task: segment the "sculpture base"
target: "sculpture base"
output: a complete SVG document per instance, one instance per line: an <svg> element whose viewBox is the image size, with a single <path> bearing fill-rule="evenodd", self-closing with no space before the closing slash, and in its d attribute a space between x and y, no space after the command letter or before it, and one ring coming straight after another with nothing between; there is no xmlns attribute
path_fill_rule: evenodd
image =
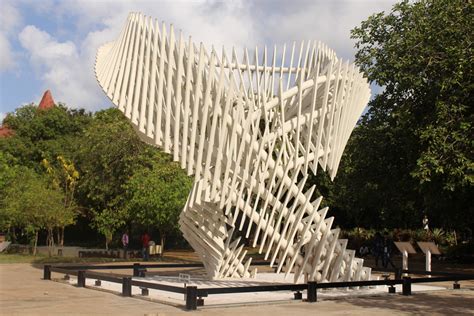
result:
<svg viewBox="0 0 474 316"><path fill-rule="evenodd" d="M290 291L276 291L274 292L234 293L227 294L211 295L207 297L202 297L199 303L203 306L229 305L242 304L246 305L257 304L267 304L273 302L293 301L300 298L295 296L296 292ZM287 283L281 275L273 273L259 273L255 279L223 280L210 280L205 278L195 277L191 277L191 283L186 284L186 286L196 286L202 288L237 287L276 284ZM348 289L336 289L318 290L318 300L371 296L376 295L388 295L388 286L377 286L372 288ZM184 305L184 298L182 294L175 293L150 289L147 298L149 300L172 305ZM156 276L150 276L145 278L135 277L132 279L143 281L175 286L185 286L179 279L178 277ZM103 281L100 287L95 287L93 279L86 279L86 286L103 290L115 292L121 292L122 289L120 284ZM437 290L444 290L447 288L442 287L412 284L412 292L421 292ZM140 298L142 293L140 287L134 286L132 289L132 296ZM74 286L77 282L76 277L72 277L68 282ZM396 285L396 292L401 293L402 290L401 285ZM305 291L301 291L302 298L305 299L307 295ZM267 280L280 280L280 282L274 281Z"/></svg>

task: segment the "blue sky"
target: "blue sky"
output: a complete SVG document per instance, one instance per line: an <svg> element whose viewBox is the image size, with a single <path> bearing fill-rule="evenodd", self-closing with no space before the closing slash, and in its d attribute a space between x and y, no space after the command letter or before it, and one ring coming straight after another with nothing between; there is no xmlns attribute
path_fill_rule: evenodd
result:
<svg viewBox="0 0 474 316"><path fill-rule="evenodd" d="M390 0L252 1L136 1L74 0L68 1L40 0L0 0L0 121L9 112L22 105L33 102L38 103L44 91L50 89L56 102L62 102L71 107L81 107L93 111L112 106L95 81L93 65L97 48L108 41L114 40L120 31L129 12L140 12L168 23L172 23L186 35L192 35L195 41L202 41L207 45L230 48L233 44L238 48L266 45L279 45L296 40L321 40L334 49L339 57L352 60L354 55L353 42L350 38L350 30L373 13L389 10L396 1Z"/></svg>

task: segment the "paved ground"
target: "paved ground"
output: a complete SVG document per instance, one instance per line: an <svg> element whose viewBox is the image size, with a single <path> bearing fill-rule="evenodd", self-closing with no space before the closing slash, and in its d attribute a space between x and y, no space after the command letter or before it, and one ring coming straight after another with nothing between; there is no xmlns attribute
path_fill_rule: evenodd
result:
<svg viewBox="0 0 474 316"><path fill-rule="evenodd" d="M134 298L126 298L113 294L89 289L77 288L73 286L56 282L41 280L43 270L33 267L29 264L5 264L0 266L0 315L150 315L182 315L186 314L207 315L308 315L312 314L335 315L474 315L474 287L471 282L461 283L463 289L458 291L447 290L425 293L418 293L409 297L398 295L388 295L369 297L322 301L313 304L301 302L270 303L263 305L256 305L204 308L194 312L187 312L179 308ZM444 286L451 286L448 282Z"/></svg>

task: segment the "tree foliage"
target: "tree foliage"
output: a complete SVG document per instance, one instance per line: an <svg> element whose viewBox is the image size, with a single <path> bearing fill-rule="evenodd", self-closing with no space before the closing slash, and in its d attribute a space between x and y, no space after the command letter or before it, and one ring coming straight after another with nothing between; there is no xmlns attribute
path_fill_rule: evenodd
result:
<svg viewBox="0 0 474 316"><path fill-rule="evenodd" d="M46 229L49 235L48 242L49 247L54 245L51 241L53 228L64 226L74 223L75 213L69 209L64 207L64 193L60 190L49 187L45 178L39 175L31 169L24 167L17 167L15 173L10 179L5 189L0 210L0 216L2 219L3 229L8 229L13 226L20 227L24 229L33 236L35 253L39 230Z"/></svg>
<svg viewBox="0 0 474 316"><path fill-rule="evenodd" d="M11 154L17 159L19 164L32 168L38 171L42 168L39 163L44 159L55 160L59 155L72 160L78 141L82 136L84 129L90 122L91 118L90 114L82 110L71 110L62 105L58 105L45 111L39 110L35 105L32 104L17 108L14 113L9 113L2 123L15 131L14 137L0 138L0 149Z"/></svg>
<svg viewBox="0 0 474 316"><path fill-rule="evenodd" d="M84 136L80 143L78 158L78 169L81 175L81 180L78 185L78 194L79 198L89 211L93 226L106 237L106 246L110 241L115 231L129 222L129 217L124 205L125 199L125 192L124 185L132 175L134 171L139 165L141 155L146 145L140 141L130 124L118 109L109 109L95 113L92 121L85 131Z"/></svg>
<svg viewBox="0 0 474 316"><path fill-rule="evenodd" d="M172 162L170 156L160 152L152 151L144 162L144 166L137 169L126 185L127 195L127 207L133 216L133 220L139 223L147 226L154 225L159 229L161 237L161 244L164 248L166 236L177 229L179 215L184 206L193 182L180 167L178 163Z"/></svg>
<svg viewBox="0 0 474 316"><path fill-rule="evenodd" d="M81 110L71 110L61 105L45 111L38 110L34 105L19 107L15 112L8 115L3 122L15 131L14 137L0 138L0 194L0 207L4 212L6 203L12 211L13 200L5 199L4 192L23 169L33 172L46 189L62 194L63 212L74 212L72 219L65 213L63 219L56 218L55 226L43 224L32 217L28 217L35 226L34 231L48 230L48 243L53 243L51 226L57 230L57 241L62 246L64 242L64 227L72 223L77 215L82 215L81 223L88 222L90 226L105 237L107 248L117 230L132 225L155 227L160 226L163 235L174 230L177 224L177 217L189 192L189 185L183 185L184 173L165 155L140 140L131 125L121 112L115 109L109 109L97 112L91 115ZM149 182L155 194L162 194L170 198L164 206L145 214L146 207L135 214L137 207L137 197L127 191L129 187L135 189L137 183L130 180L140 178ZM0 229L11 227L26 229L24 222L17 221L15 215L1 218ZM148 171L163 178L168 177L168 183L161 182L157 189L153 180L145 177ZM18 206L26 196L18 195ZM127 202L129 197L133 197L134 206Z"/></svg>
<svg viewBox="0 0 474 316"><path fill-rule="evenodd" d="M389 14L382 12L371 16L352 31L352 38L356 40L356 62L370 81L382 86L384 90L370 102L369 109L354 132L348 145L337 184L344 194L340 199L342 208L368 218L377 218L380 224L391 226L413 226L419 224L423 212L428 213L436 224L449 226L466 225L465 215L472 221L473 208L470 200L472 196L473 174L472 102L473 98L473 33L468 31L474 28L473 6L471 1L451 0L428 0L415 2L404 1L395 5Z"/></svg>
<svg viewBox="0 0 474 316"><path fill-rule="evenodd" d="M375 14L352 31L352 36L356 41L356 62L372 82L384 87L384 91L371 102L368 115L379 127L384 124L397 132L395 136L416 144L415 159L409 173L421 183L437 181L442 183L443 189L453 191L473 184L472 141L472 113L473 69L472 63L474 59L473 48L474 33L467 30L474 30L474 7L471 1L453 0L431 0L415 2L404 1L394 6L392 12L386 15L382 13ZM403 133L394 129L403 129Z"/></svg>
<svg viewBox="0 0 474 316"><path fill-rule="evenodd" d="M76 216L76 204L74 200L72 187L77 180L78 174L71 170L74 166L70 160L74 154L77 143L80 138L84 128L90 121L90 115L83 110L71 110L62 105L58 105L46 111L41 110L32 104L17 109L3 120L3 124L14 130L14 135L6 138L0 138L0 150L2 157L0 178L4 179L0 185L4 187L4 191L0 198L0 208L9 215L5 218L13 220L16 227L36 234L41 229L46 229L48 233L48 242L50 246L54 245L53 229L63 231L64 227L74 223ZM27 204L33 201L37 199L39 219L35 214L25 217L18 217L23 206L34 212L33 205ZM70 175L68 180L65 174L64 178L55 170L62 170ZM63 232L58 240L59 244L63 244ZM47 205L41 203L50 203L50 211L46 212ZM45 171L44 166L49 173L49 177ZM50 165L49 161L56 162ZM64 183L69 183L65 188Z"/></svg>
<svg viewBox="0 0 474 316"><path fill-rule="evenodd" d="M63 206L66 210L75 214L80 210L74 198L75 190L79 178L79 174L73 162L61 156L57 156L57 164L52 164L45 158L41 163L45 169L49 177L52 189L62 190L64 194ZM63 221L58 224L57 239L58 243L62 248L64 245L64 228L72 223L66 216Z"/></svg>

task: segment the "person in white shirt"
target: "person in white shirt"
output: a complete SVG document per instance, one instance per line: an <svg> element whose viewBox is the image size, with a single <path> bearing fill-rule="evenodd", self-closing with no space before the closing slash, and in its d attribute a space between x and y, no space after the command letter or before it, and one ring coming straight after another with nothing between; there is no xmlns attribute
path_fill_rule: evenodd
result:
<svg viewBox="0 0 474 316"><path fill-rule="evenodd" d="M424 230L429 231L429 221L427 215L424 215L424 217L422 221L423 227Z"/></svg>
<svg viewBox="0 0 474 316"><path fill-rule="evenodd" d="M127 232L126 230L122 236L122 242L124 254L124 259L128 258L127 257L127 252L129 241L129 237Z"/></svg>

